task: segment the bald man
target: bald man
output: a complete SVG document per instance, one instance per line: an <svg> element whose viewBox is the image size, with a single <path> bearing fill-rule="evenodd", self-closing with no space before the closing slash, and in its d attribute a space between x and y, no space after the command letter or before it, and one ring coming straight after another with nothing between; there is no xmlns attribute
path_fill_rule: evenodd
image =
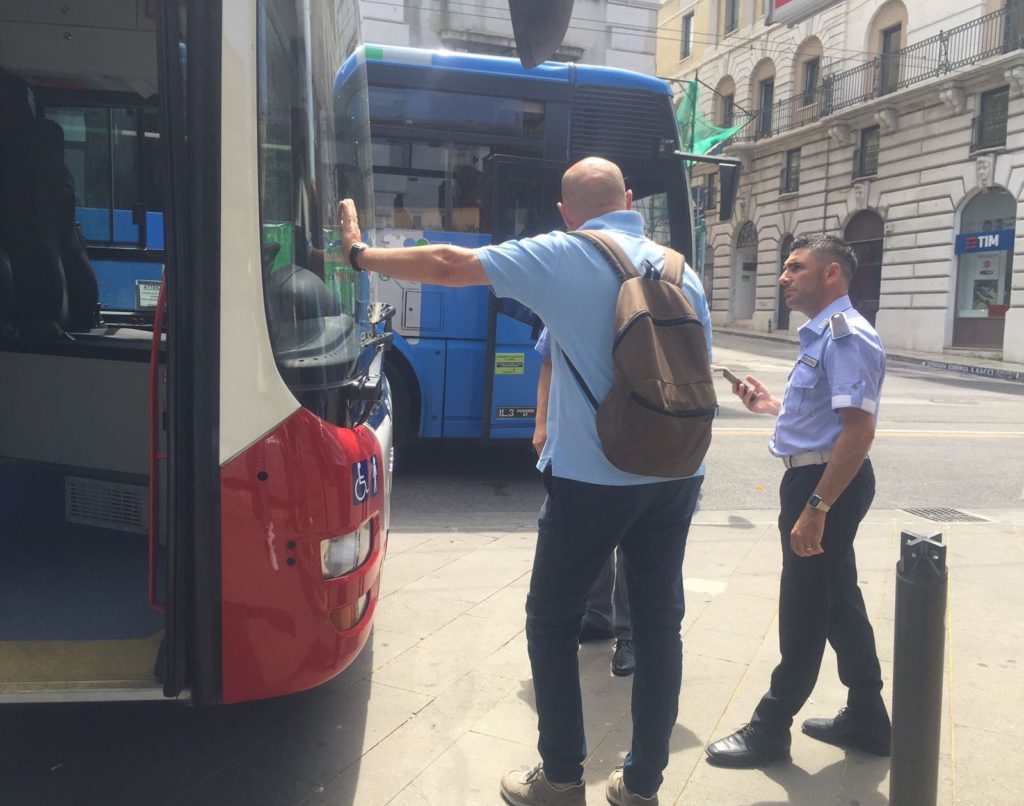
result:
<svg viewBox="0 0 1024 806"><path fill-rule="evenodd" d="M345 199L339 209L345 252L354 268L379 272L400 279L452 286L491 285L498 297L512 297L537 312L551 333L553 366L547 420L547 438L538 462L548 494L540 512L537 544L526 608L526 629L538 717L540 765L503 776L500 791L507 804L586 804L582 772L586 751L578 660L578 636L590 588L617 545L625 555L632 610L635 658L632 743L623 767L612 772L605 793L612 804L656 804L677 713L682 661L680 626L683 615L682 563L688 529L703 478L703 467L692 477L671 479L633 475L617 469L604 456L597 433L594 410L568 366L567 355L597 399L605 398L613 385L612 349L614 314L620 280L598 251L586 241L560 231L474 250L446 245L379 250L362 245L355 206ZM656 272L664 266L665 250L643 236L644 224L616 164L590 157L573 165L564 175L558 209L568 230L604 230L613 236L637 265L647 261ZM690 268L685 269L682 289L703 321L710 354L710 315L700 280Z"/></svg>

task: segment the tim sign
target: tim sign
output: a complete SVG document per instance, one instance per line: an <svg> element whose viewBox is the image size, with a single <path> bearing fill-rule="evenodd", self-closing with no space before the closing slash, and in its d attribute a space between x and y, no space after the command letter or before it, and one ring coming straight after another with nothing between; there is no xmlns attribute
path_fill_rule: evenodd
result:
<svg viewBox="0 0 1024 806"><path fill-rule="evenodd" d="M766 20L766 25L779 24L794 25L838 3L840 0L771 0L771 7Z"/></svg>

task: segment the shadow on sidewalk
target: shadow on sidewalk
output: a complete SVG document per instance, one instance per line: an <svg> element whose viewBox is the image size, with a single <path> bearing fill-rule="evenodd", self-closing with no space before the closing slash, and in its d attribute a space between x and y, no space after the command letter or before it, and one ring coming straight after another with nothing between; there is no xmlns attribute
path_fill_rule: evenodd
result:
<svg viewBox="0 0 1024 806"><path fill-rule="evenodd" d="M788 796L786 801L760 801L751 806L792 806L797 803L812 806L825 802L847 802L864 806L888 806L888 797L877 789L888 774L890 760L855 752L848 752L844 758L831 764L812 774L805 771L795 763L775 765L764 770L764 774L785 789ZM841 780L840 791L833 795L831 790L837 777Z"/></svg>

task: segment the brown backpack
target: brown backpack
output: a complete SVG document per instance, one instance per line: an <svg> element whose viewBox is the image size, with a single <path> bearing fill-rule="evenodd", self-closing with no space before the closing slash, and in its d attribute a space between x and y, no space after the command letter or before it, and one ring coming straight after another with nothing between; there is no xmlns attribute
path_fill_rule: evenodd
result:
<svg viewBox="0 0 1024 806"><path fill-rule="evenodd" d="M647 261L641 274L613 237L602 231L579 231L572 233L597 247L621 280L615 315L613 350L614 386L600 405L574 365L562 351L571 370L596 412L597 430L605 456L616 468L635 474L665 477L687 477L697 471L710 445L713 419L718 410L702 323L682 290L683 255L666 247L665 264L660 276Z"/></svg>

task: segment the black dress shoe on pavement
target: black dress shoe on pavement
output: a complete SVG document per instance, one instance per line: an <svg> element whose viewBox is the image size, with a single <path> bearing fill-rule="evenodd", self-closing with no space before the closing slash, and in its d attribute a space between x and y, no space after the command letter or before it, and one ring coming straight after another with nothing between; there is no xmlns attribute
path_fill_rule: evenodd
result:
<svg viewBox="0 0 1024 806"><path fill-rule="evenodd" d="M790 757L791 740L788 730L780 734L769 733L765 728L754 723L749 723L734 733L709 745L706 750L708 763L716 766L735 768L751 768L765 766Z"/></svg>
<svg viewBox="0 0 1024 806"><path fill-rule="evenodd" d="M584 619L581 623L578 640L581 643L609 640L614 637L613 629L607 628L601 628Z"/></svg>
<svg viewBox="0 0 1024 806"><path fill-rule="evenodd" d="M869 717L859 716L847 708L842 708L835 718L827 719L810 719L805 721L802 726L803 733L819 741L845 748L851 748L882 756L889 756L891 744L891 727L889 719L884 710Z"/></svg>
<svg viewBox="0 0 1024 806"><path fill-rule="evenodd" d="M611 663L611 671L616 676L629 676L633 674L635 670L635 657L631 639L617 639L615 645L615 649Z"/></svg>

